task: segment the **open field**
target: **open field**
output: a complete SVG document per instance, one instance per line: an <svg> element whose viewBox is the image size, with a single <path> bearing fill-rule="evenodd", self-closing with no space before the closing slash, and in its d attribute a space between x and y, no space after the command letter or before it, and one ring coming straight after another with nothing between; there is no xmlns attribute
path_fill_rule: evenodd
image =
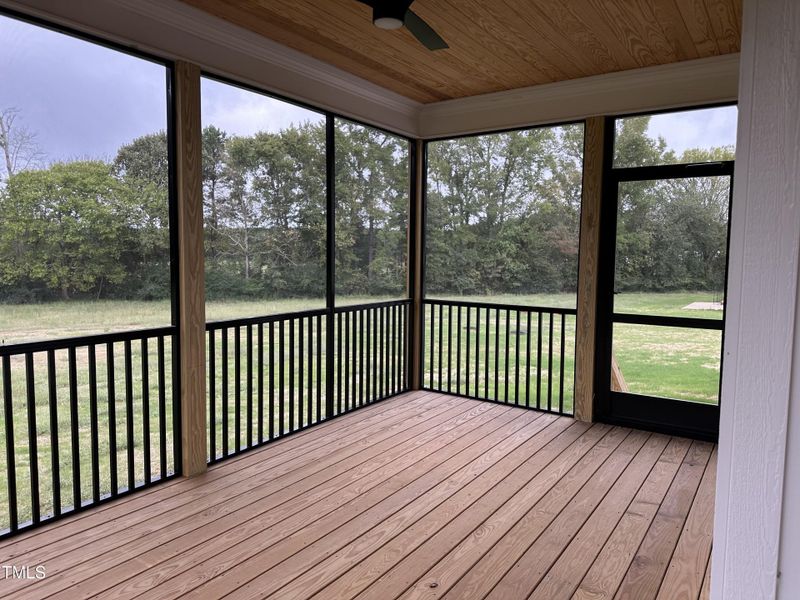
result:
<svg viewBox="0 0 800 600"><path fill-rule="evenodd" d="M535 348L539 335L536 312L529 324L523 311L518 323L515 311L480 311L480 331L476 326L477 311L473 308L468 331L465 310L460 327L461 359L466 362L469 338L470 370L456 369L459 334L455 313L450 332L450 370L438 363L439 331L435 321L433 356L430 350L430 314L426 313L425 384L446 389L449 378L452 391L492 397L533 405L538 395L544 407L548 396L556 407L561 397L560 316L554 318L552 377L547 358L549 342L549 315L543 315L542 332L543 349L541 379L537 380L537 357L526 360L527 344ZM614 354L631 391L703 402L716 402L719 382L720 332L631 325L617 325ZM109 301L0 306L0 338L5 344L163 326L169 324L169 302L123 302ZM66 508L72 505L72 461L69 366L67 351L55 351L55 381L52 391L48 386L45 353L35 354L33 395L36 408L39 484L43 516L53 511L50 393L56 394L58 441L57 461L61 472L61 505ZM120 489L127 486L127 459L126 373L123 367L124 344L115 344L114 397L109 399L106 347L96 347L97 406L100 495L110 493L110 409L115 410L116 458ZM9 360L19 517L20 522L30 519L30 460L28 438L28 396L23 355ZM84 500L92 497L91 424L89 359L86 347L76 351L75 387L77 399L80 493ZM619 312L640 312L664 315L722 318L722 311L691 311L681 308L693 301L711 301L710 293L624 294L615 298ZM143 481L145 457L142 344L136 340L131 346L132 437L134 481ZM207 321L321 308L322 300L283 300L268 302L216 302L207 304ZM154 479L159 475L160 422L158 356L154 340L147 344L150 447L150 463ZM174 469L172 408L171 341L165 343L164 411L168 473ZM534 306L573 307L574 295L548 295L473 297L464 300ZM572 410L575 316L565 318L563 405L567 412ZM323 327L320 371L301 377L296 359L293 394L296 417L298 396L308 401L310 392L326 377ZM228 448L236 446L233 401L236 394L234 330L229 330L227 347L229 399ZM0 530L8 525L8 497L6 453L0 451ZM215 350L215 410L222 411L222 351L219 333ZM288 407L289 355L298 356L299 339L289 351L288 328L284 336L286 381L283 402ZM0 410L0 449L5 448L6 430L5 414ZM223 434L219 415L214 426L219 453ZM244 403L247 386L247 376L240 376L239 391ZM246 411L241 410L240 427L243 437L247 431ZM377 299L350 298L341 304L362 303ZM281 429L276 411L271 411L274 431ZM247 358L243 336L239 357L243 365ZM485 347L488 333L490 351L487 370ZM505 349L508 343L510 358L506 364ZM257 389L257 375L253 375L253 389ZM273 407L281 400L275 395ZM478 339L481 345L476 357Z"/></svg>

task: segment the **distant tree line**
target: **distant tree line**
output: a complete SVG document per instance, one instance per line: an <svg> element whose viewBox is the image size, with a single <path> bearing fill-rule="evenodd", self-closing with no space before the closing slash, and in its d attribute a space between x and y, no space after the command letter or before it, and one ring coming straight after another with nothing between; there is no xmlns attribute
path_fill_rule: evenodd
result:
<svg viewBox="0 0 800 600"><path fill-rule="evenodd" d="M477 295L573 292L577 285L583 143L582 125L573 125L453 139L429 143L427 205L426 290L432 294ZM617 247L617 291L723 290L726 255L729 181L719 178L629 183L621 186ZM733 149L688 150L679 156L667 149L664 140L647 137L649 117L619 120L615 146L616 163L628 167L680 162L695 162L733 159Z"/></svg>
<svg viewBox="0 0 800 600"><path fill-rule="evenodd" d="M480 294L570 291L576 288L583 140L581 125L464 138L429 144L426 283L429 293ZM8 169L0 183L0 302L23 302L78 298L157 299L169 296L168 155L165 131L139 137L120 149L112 161L82 160L55 163L43 168L29 160L22 169ZM237 137L210 125L203 130L203 185L207 294L214 299L247 298L323 297L325 288L326 191L324 123L308 122L277 131ZM406 242L409 193L408 142L382 132L345 121L337 121L335 166L337 294L404 296L406 281ZM621 205L618 275L620 289L719 289L724 268L727 210L727 182L703 181L639 184L625 188ZM672 158L662 142L646 137L647 118L627 120L618 135L617 154L638 165ZM689 151L683 158L694 160L729 158L729 148L709 152ZM28 132L17 148L33 146Z"/></svg>

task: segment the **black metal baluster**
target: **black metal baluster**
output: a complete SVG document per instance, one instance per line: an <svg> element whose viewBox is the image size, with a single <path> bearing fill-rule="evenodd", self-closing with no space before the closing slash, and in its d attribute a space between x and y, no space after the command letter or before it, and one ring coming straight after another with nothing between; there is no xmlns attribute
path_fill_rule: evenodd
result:
<svg viewBox="0 0 800 600"><path fill-rule="evenodd" d="M378 344L379 315L377 309L371 308L373 327L372 332L372 348L373 352L372 357L372 392L371 401L377 400L380 396L380 384L378 376L378 353L379 349Z"/></svg>
<svg viewBox="0 0 800 600"><path fill-rule="evenodd" d="M216 458L216 367L215 344L216 332L212 328L208 333L209 376L208 374L209 388L208 392L209 398L209 413L208 417L209 423L209 457L212 463Z"/></svg>
<svg viewBox="0 0 800 600"><path fill-rule="evenodd" d="M435 343L435 305L431 304L430 305L430 359L429 372L430 388L435 390L434 386L435 352L434 353Z"/></svg>
<svg viewBox="0 0 800 600"><path fill-rule="evenodd" d="M548 411L552 411L552 389L553 381L552 376L553 354L553 313L549 313L549 326L548 349L548 392L547 397Z"/></svg>
<svg viewBox="0 0 800 600"><path fill-rule="evenodd" d="M160 476L162 480L167 476L167 448L166 444L167 440L166 421L166 383L164 338L162 334L157 340L158 366L158 392L159 414L159 439L160 465Z"/></svg>
<svg viewBox="0 0 800 600"><path fill-rule="evenodd" d="M318 314L317 319L317 373L317 396L316 400L317 404L316 408L317 410L317 420L320 421L322 420L321 412L322 408L321 398L322 398L322 323L322 316Z"/></svg>
<svg viewBox="0 0 800 600"><path fill-rule="evenodd" d="M284 387L285 375L285 350L284 346L285 334L285 329L284 322L282 319L279 323L278 333L279 339L279 411L279 435L283 437L285 429L285 391Z"/></svg>
<svg viewBox="0 0 800 600"><path fill-rule="evenodd" d="M289 362L288 368L289 384L289 404L288 411L289 419L288 432L295 431L295 388L295 343L294 336L295 328L294 319L289 319L289 346L288 350L289 354L288 358Z"/></svg>
<svg viewBox="0 0 800 600"><path fill-rule="evenodd" d="M344 343L344 396L343 404L345 412L350 409L349 403L350 383L350 311L344 312L344 334L345 336Z"/></svg>
<svg viewBox="0 0 800 600"><path fill-rule="evenodd" d="M537 341L537 359L536 366L537 370L536 393L536 405L537 409L541 409L541 365L542 343L542 313L538 311Z"/></svg>
<svg viewBox="0 0 800 600"><path fill-rule="evenodd" d="M133 386L132 363L131 341L127 339L124 343L124 360L126 392L125 396L126 404L126 429L128 484L128 491L135 489L135 458L134 454L135 446L135 440L133 414Z"/></svg>
<svg viewBox="0 0 800 600"><path fill-rule="evenodd" d="M526 406L530 408L530 377L531 355L531 312L526 310L527 317L526 350L526 372L525 376L526 394Z"/></svg>
<svg viewBox="0 0 800 600"><path fill-rule="evenodd" d="M443 338L443 305L439 303L439 312L438 317L439 321L438 326L438 368L439 372L438 389L439 391L443 390L443 347L444 343Z"/></svg>
<svg viewBox="0 0 800 600"><path fill-rule="evenodd" d="M171 400L172 422L172 428L171 432L172 438L173 469L176 474L182 474L182 468L181 458L182 454L181 417L180 386L180 363L178 355L179 343L177 334L170 335L171 357L171 381L172 395Z"/></svg>
<svg viewBox="0 0 800 600"><path fill-rule="evenodd" d="M460 381L461 369L460 370L461 362L461 320L462 308L459 304L457 308L457 322L456 345L456 393L460 395L461 379Z"/></svg>
<svg viewBox="0 0 800 600"><path fill-rule="evenodd" d="M55 360L55 351L51 349L47 351L47 362L49 402L50 435L51 449L51 466L53 509L53 513L57 518L61 513L61 492L58 425L57 388Z"/></svg>
<svg viewBox="0 0 800 600"><path fill-rule="evenodd" d="M514 372L515 376L514 397L515 405L519 405L519 370L520 348L520 311L516 311L515 325L516 335L515 358Z"/></svg>
<svg viewBox="0 0 800 600"><path fill-rule="evenodd" d="M447 343L447 391L452 392L452 305L448 305Z"/></svg>
<svg viewBox="0 0 800 600"><path fill-rule="evenodd" d="M68 353L69 390L70 400L70 416L71 438L73 491L73 509L78 509L81 505L80 462L79 428L78 415L77 372L76 347L69 347Z"/></svg>
<svg viewBox="0 0 800 600"><path fill-rule="evenodd" d="M258 384L257 388L258 398L258 409L257 407L258 421L257 433L259 445L264 441L264 330L263 323L259 323L257 332L258 376Z"/></svg>
<svg viewBox="0 0 800 600"><path fill-rule="evenodd" d="M313 416L313 343L313 317L309 316L308 319L308 334L307 347L308 355L307 406L307 415L308 423L312 424L316 422Z"/></svg>
<svg viewBox="0 0 800 600"><path fill-rule="evenodd" d="M465 395L469 397L470 375L470 349L471 342L470 338L471 334L471 307L467 306L466 309L466 345L465 368Z"/></svg>
<svg viewBox="0 0 800 600"><path fill-rule="evenodd" d="M221 335L222 371L221 386L222 384L221 395L221 404L220 417L222 425L222 457L226 457L228 453L229 438L228 431L229 420L228 401L229 388L228 381L229 376L228 357L228 328L221 328Z"/></svg>
<svg viewBox="0 0 800 600"><path fill-rule="evenodd" d="M396 305L392 305L391 307L387 308L391 334L390 332L389 338L391 341L388 347L389 359L389 365L390 381L388 386L390 395L396 393L396 372L397 362L396 364L397 350L396 345L397 339L396 320L397 316L396 311Z"/></svg>
<svg viewBox="0 0 800 600"><path fill-rule="evenodd" d="M476 306L476 320L475 327L476 331L475 352L475 394L474 392L475 397L480 397L480 374L480 318L481 308Z"/></svg>
<svg viewBox="0 0 800 600"><path fill-rule="evenodd" d="M118 462L116 438L116 404L115 381L114 350L114 343L108 342L106 348L107 364L108 421L109 443L110 488L112 497L118 494Z"/></svg>
<svg viewBox="0 0 800 600"><path fill-rule="evenodd" d="M383 307L376 307L376 319L378 338L376 345L377 352L376 359L378 378L378 397L379 399L385 396L385 392L384 385L385 385L383 357L384 351L384 331L385 327L384 316L384 311Z"/></svg>
<svg viewBox="0 0 800 600"><path fill-rule="evenodd" d="M364 373L366 377L365 390L365 400L368 405L371 401L371 394L372 384L370 376L371 374L371 362L370 358L371 340L371 310L367 308L363 310L363 311L366 316L366 350L365 354L366 364Z"/></svg>
<svg viewBox="0 0 800 600"><path fill-rule="evenodd" d="M564 379L565 339L565 315L561 313L560 349L560 360L559 364L560 368L559 379L559 413L564 413Z"/></svg>
<svg viewBox="0 0 800 600"><path fill-rule="evenodd" d="M298 317L297 322L298 330L297 335L298 339L297 366L297 428L302 428L304 424L304 412L303 408L304 396L304 336L304 332L303 317Z"/></svg>
<svg viewBox="0 0 800 600"><path fill-rule="evenodd" d="M336 313L335 317L336 321L336 336L337 340L336 349L336 406L337 414L342 414L342 364L343 360L342 353L342 324L343 318L342 313Z"/></svg>
<svg viewBox="0 0 800 600"><path fill-rule="evenodd" d="M499 344L500 332L500 310L495 308L495 334L494 363L494 372L495 377L494 382L493 398L496 402L500 400L499 385L499 368L500 348Z"/></svg>
<svg viewBox="0 0 800 600"><path fill-rule="evenodd" d="M18 509L16 479L15 448L13 418L12 382L10 358L7 354L2 357L3 371L4 410L7 474L9 521L10 530L15 532L18 528Z"/></svg>
<svg viewBox="0 0 800 600"><path fill-rule="evenodd" d="M357 343L358 329L357 324L359 312L357 311L352 313L352 338L351 336L352 345L349 350L352 364L352 395L351 402L352 408L357 407L358 366L357 363Z"/></svg>
<svg viewBox="0 0 800 600"><path fill-rule="evenodd" d="M275 436L275 420L274 413L275 391L275 361L274 326L274 322L270 320L268 333L269 339L269 403L268 407L269 431L269 439L272 440Z"/></svg>
<svg viewBox="0 0 800 600"><path fill-rule="evenodd" d="M141 339L142 399L143 443L144 479L145 484L151 483L151 451L150 444L151 440L150 429L149 390L149 380L148 347L147 338Z"/></svg>
<svg viewBox="0 0 800 600"><path fill-rule="evenodd" d="M506 308L505 315L505 341L504 378L504 402L509 403L509 357L510 335L510 311Z"/></svg>
<svg viewBox="0 0 800 600"><path fill-rule="evenodd" d="M253 336L252 325L247 325L247 337L246 341L247 355L247 382L246 386L247 394L246 419L247 423L246 433L247 437L247 447L253 447L253 363L252 359L253 349Z"/></svg>
<svg viewBox="0 0 800 600"><path fill-rule="evenodd" d="M100 497L99 457L98 412L97 379L96 356L96 348L93 344L88 346L89 389L90 407L91 478L93 497L94 502L98 502Z"/></svg>
<svg viewBox="0 0 800 600"><path fill-rule="evenodd" d="M486 309L486 336L485 340L484 367L484 396L486 400L490 399L489 394L489 380L490 376L489 369L490 343L490 329L491 311L488 306Z"/></svg>
<svg viewBox="0 0 800 600"><path fill-rule="evenodd" d="M365 374L364 359L364 331L365 311L362 309L358 311L359 317L359 356L358 360L359 370L359 381L358 402L359 406L364 406L364 378Z"/></svg>
<svg viewBox="0 0 800 600"><path fill-rule="evenodd" d="M234 408L234 421L235 451L238 452L241 450L241 330L240 326L235 326L234 331Z"/></svg>
<svg viewBox="0 0 800 600"><path fill-rule="evenodd" d="M25 369L27 404L28 420L28 434L29 456L31 499L31 508L32 520L34 524L40 522L40 500L38 460L38 436L36 424L36 411L34 363L33 354L29 352L25 354Z"/></svg>

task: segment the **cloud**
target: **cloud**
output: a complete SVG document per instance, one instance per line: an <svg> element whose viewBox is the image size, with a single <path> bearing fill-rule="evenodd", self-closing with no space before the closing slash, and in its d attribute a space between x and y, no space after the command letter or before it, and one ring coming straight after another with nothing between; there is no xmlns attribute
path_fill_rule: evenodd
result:
<svg viewBox="0 0 800 600"><path fill-rule="evenodd" d="M0 16L0 37L5 43L0 57L0 108L15 108L20 111L19 122L35 134L47 162L80 158L113 159L119 147L140 136L167 129L167 70L163 65L14 19ZM204 124L213 124L232 134L248 135L258 131L277 131L291 124L325 119L321 114L260 94L204 78L202 82L202 112Z"/></svg>
<svg viewBox="0 0 800 600"><path fill-rule="evenodd" d="M653 137L661 136L665 139L669 148L674 150L679 154L690 148L701 148L705 149L722 146L734 146L736 141L737 111L736 106L714 108L685 111L655 115L651 118L648 130L648 134Z"/></svg>
<svg viewBox="0 0 800 600"><path fill-rule="evenodd" d="M261 131L275 132L294 124L298 124L309 121L314 122L322 122L325 118L323 114L302 108L293 104L275 99L265 95L213 80L204 77L201 84L202 106L201 105L203 126L213 125L231 134L240 135L249 135Z"/></svg>

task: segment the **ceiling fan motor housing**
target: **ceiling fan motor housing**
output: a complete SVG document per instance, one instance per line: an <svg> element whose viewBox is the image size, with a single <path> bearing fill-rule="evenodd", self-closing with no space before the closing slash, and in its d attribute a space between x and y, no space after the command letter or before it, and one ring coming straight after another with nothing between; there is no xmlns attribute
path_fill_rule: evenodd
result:
<svg viewBox="0 0 800 600"><path fill-rule="evenodd" d="M412 2L403 0L399 2L376 2L372 3L373 13L373 22L377 27L385 29L397 29L403 26L405 21L405 16Z"/></svg>

